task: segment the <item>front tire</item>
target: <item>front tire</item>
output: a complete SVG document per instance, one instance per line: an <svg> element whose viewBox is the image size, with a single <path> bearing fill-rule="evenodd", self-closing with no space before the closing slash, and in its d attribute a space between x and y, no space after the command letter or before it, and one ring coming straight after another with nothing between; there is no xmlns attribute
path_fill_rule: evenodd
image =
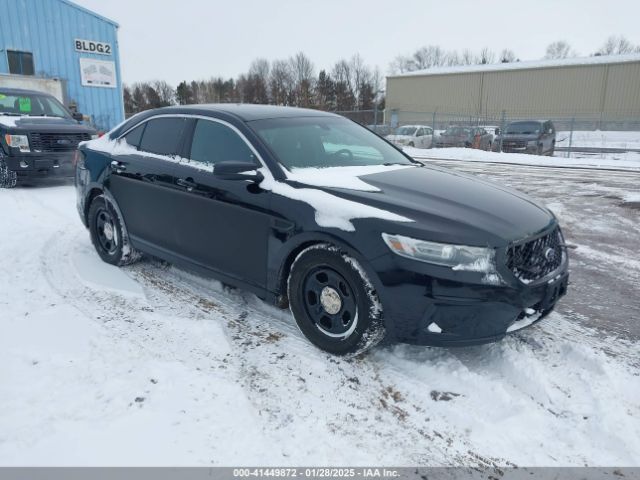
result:
<svg viewBox="0 0 640 480"><path fill-rule="evenodd" d="M130 245L126 229L118 213L112 204L108 201L104 195L98 195L91 203L88 215L90 236L95 249L103 261L112 265L121 266L135 262L140 258L140 254Z"/></svg>
<svg viewBox="0 0 640 480"><path fill-rule="evenodd" d="M17 184L17 174L15 171L9 170L5 160L0 153L0 188L14 188Z"/></svg>
<svg viewBox="0 0 640 480"><path fill-rule="evenodd" d="M292 265L288 281L288 296L291 310L299 328L309 341L322 350L336 355L359 354L371 348L384 339L386 333L382 316L382 308L375 291L365 272L357 261L335 247L328 244L321 244L309 247L300 253Z"/></svg>

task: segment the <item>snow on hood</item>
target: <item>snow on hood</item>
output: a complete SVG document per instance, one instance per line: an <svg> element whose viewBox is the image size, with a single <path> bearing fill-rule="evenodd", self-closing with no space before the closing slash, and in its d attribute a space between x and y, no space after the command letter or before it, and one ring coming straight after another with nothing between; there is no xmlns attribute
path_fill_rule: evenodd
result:
<svg viewBox="0 0 640 480"><path fill-rule="evenodd" d="M362 180L360 176L386 172L407 168L416 168L416 165L381 165L359 166L349 166L318 168L296 168L287 173L288 179L307 185L314 186L332 188L343 188L347 189L373 192L380 191L380 189Z"/></svg>
<svg viewBox="0 0 640 480"><path fill-rule="evenodd" d="M0 115L0 125L8 127L18 127L20 122L23 120L45 120L53 122L62 122L67 123L68 119L58 117L44 116L32 116L28 115L18 116L14 116Z"/></svg>
<svg viewBox="0 0 640 480"><path fill-rule="evenodd" d="M377 218L385 220L403 222L414 222L411 219L377 208L341 198L321 190L313 188L295 188L285 183L274 180L267 169L263 167L259 169L265 177L259 187L285 197L307 203L315 210L315 219L318 226L329 228L336 228L346 231L356 231L351 220L358 218Z"/></svg>

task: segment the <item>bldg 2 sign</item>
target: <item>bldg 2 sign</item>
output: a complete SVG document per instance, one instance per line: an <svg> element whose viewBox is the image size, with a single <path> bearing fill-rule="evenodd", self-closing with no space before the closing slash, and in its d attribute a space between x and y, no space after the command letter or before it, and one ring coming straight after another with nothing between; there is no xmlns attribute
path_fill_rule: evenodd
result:
<svg viewBox="0 0 640 480"><path fill-rule="evenodd" d="M112 55L112 49L111 44L103 42L91 41L92 40L75 39L74 43L76 51L84 53L90 53L106 55Z"/></svg>

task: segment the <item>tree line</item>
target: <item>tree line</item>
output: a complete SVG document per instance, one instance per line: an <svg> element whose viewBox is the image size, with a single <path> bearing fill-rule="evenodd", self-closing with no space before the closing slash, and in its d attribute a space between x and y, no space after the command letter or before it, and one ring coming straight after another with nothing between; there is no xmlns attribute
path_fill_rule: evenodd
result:
<svg viewBox="0 0 640 480"><path fill-rule="evenodd" d="M330 70L321 69L317 74L313 63L304 53L300 52L290 58L271 61L262 58L254 60L247 71L236 78L215 77L205 80L183 81L174 89L164 81L140 82L124 86L124 103L126 113L136 113L147 109L178 104L183 105L205 103L253 103L303 107L334 111L373 110L377 103L379 108L384 108L382 95L383 78L378 68L367 65L359 54L337 61Z"/></svg>
<svg viewBox="0 0 640 480"><path fill-rule="evenodd" d="M339 60L329 69L321 69L317 74L313 61L300 51L291 57L272 61L262 58L254 60L247 71L234 78L213 77L207 80L183 81L175 88L164 81L139 82L123 87L125 111L129 114L163 106L208 103L253 103L303 107L332 111L358 111L384 108L384 78L379 69L366 64L358 53L349 58ZM507 48L497 52L484 48L477 52L466 49L462 51L446 50L437 45L428 45L418 49L411 54L397 56L388 67L391 74L401 73L436 67L516 62L521 61L514 52ZM592 56L619 54L640 53L640 45L635 45L623 36L610 36ZM579 55L566 40L558 40L548 45L544 59L561 59Z"/></svg>

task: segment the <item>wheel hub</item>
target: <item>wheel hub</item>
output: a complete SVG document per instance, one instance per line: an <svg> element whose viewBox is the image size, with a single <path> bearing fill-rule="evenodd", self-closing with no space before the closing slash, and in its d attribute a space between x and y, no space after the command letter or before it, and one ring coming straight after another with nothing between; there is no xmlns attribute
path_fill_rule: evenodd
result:
<svg viewBox="0 0 640 480"><path fill-rule="evenodd" d="M324 310L330 315L335 315L341 310L342 306L342 300L338 291L331 287L327 286L322 289L320 297L320 302Z"/></svg>
<svg viewBox="0 0 640 480"><path fill-rule="evenodd" d="M104 224L103 230L104 236L105 236L107 240L112 241L114 238L114 230L113 225L109 222L108 222Z"/></svg>

